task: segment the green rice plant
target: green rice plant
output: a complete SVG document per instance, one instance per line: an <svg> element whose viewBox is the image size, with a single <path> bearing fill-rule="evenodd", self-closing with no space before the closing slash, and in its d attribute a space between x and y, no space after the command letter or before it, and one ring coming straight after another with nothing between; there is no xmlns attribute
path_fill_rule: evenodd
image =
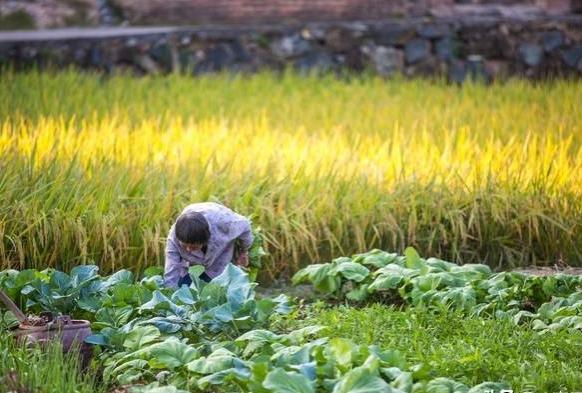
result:
<svg viewBox="0 0 582 393"><path fill-rule="evenodd" d="M582 147L581 81L557 81L538 84L512 80L505 84L453 86L431 81L386 80L370 76L339 79L332 77L300 77L292 73L245 76L219 75L194 78L178 75L138 78L123 75L110 77L67 71L52 73L1 73L0 77L0 199L0 266L5 268L54 267L66 270L79 263L96 263L106 272L128 267L138 272L163 261L164 239L173 220L187 203L215 199L250 217L264 230L265 250L270 254L261 271L262 278L288 277L306 263L378 248L400 251L412 244L419 252L455 262L487 264L496 269L562 263L578 266L582 260Z"/></svg>

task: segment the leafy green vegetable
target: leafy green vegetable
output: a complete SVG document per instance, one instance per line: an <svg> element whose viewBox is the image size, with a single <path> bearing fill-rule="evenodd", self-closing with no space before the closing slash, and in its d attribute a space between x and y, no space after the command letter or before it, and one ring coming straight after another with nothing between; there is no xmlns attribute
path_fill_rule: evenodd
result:
<svg viewBox="0 0 582 393"><path fill-rule="evenodd" d="M358 367L345 375L334 388L333 393L391 393L392 391L391 386L367 367Z"/></svg>
<svg viewBox="0 0 582 393"><path fill-rule="evenodd" d="M472 389L452 379L433 377L427 365L408 366L399 351L355 344L346 338L327 338L325 327L315 325L288 332L270 331L268 321L273 313L285 314L294 311L285 296L257 298L254 290L256 285L243 270L231 264L222 274L208 283L197 279L200 269L192 268L193 284L176 289L164 288L158 269L150 269L138 283L129 271L120 271L108 277L100 277L95 266L79 266L68 274L50 269L43 271L8 271L0 273L0 287L29 312L44 311L63 312L91 320L94 333L85 341L103 347L98 359L102 362L104 382L111 384L150 383L132 388L137 392L178 392L182 389L205 390L217 385L258 392L381 392L410 393L414 391L439 392L478 392L504 385L486 382ZM432 310L455 308L467 313L489 315L522 324L527 323L542 334L555 330L569 329L573 331L582 329L580 278L560 275L547 280L511 273L494 273L481 265L458 266L438 259L423 260L413 248L407 248L404 257L373 249L370 253L334 259L331 263L312 265L297 273L293 282L311 282L317 290L332 296L344 296L361 302L374 292L413 305L422 305ZM3 324L10 324L10 316L2 316ZM531 302L537 306L536 310L524 309Z"/></svg>
<svg viewBox="0 0 582 393"><path fill-rule="evenodd" d="M487 265L481 264L458 265L434 258L422 259L412 247L407 247L403 256L374 249L367 253L357 254L350 258L344 257L338 258L329 263L311 265L297 272L293 278L293 284L311 283L317 291L332 297L344 297L350 300L361 302L373 294L384 296L389 303L397 299L413 306L422 305L436 311L451 307L463 310L467 313L500 318L513 318L516 323L531 322L533 327L543 333L558 329L580 330L582 277L563 275L536 277L513 272L493 273ZM538 312L532 312L531 308L537 308Z"/></svg>
<svg viewBox="0 0 582 393"><path fill-rule="evenodd" d="M263 386L273 392L288 393L314 393L314 389L308 378L301 374L296 372L289 372L280 368L276 368L268 374L264 381Z"/></svg>

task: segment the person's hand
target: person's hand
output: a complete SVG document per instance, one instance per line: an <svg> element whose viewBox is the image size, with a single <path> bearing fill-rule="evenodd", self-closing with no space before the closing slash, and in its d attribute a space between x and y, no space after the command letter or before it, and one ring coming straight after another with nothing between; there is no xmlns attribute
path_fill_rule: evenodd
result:
<svg viewBox="0 0 582 393"><path fill-rule="evenodd" d="M249 262L248 253L249 252L243 252L237 257L236 261L236 265L243 267L248 267Z"/></svg>

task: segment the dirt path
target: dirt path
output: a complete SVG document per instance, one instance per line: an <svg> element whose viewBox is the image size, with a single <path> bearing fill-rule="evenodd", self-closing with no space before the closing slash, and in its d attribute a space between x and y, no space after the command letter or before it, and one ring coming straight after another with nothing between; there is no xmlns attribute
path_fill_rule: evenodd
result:
<svg viewBox="0 0 582 393"><path fill-rule="evenodd" d="M527 268L519 269L515 269L514 271L522 273L540 276L545 276L559 274L582 275L582 268L574 267L561 268L553 267L529 267Z"/></svg>

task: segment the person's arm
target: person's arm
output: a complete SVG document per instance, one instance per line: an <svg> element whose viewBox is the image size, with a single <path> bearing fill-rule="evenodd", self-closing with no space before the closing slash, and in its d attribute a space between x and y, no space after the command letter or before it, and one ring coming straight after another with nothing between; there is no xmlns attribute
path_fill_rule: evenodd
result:
<svg viewBox="0 0 582 393"><path fill-rule="evenodd" d="M243 250L248 251L251 247L253 243L254 238L253 237L250 221L246 219L240 223L242 228L241 233L238 237L240 241L241 246Z"/></svg>
<svg viewBox="0 0 582 393"><path fill-rule="evenodd" d="M177 288L179 280L185 273L185 268L181 261L181 257L176 245L175 241L170 233L166 242L165 255L164 283L166 287Z"/></svg>
<svg viewBox="0 0 582 393"><path fill-rule="evenodd" d="M249 261L248 252L252 245L254 240L250 223L249 219L244 219L246 220L240 222L241 230L240 234L237 239L239 242L241 249L236 261L236 264L244 267L248 266Z"/></svg>

